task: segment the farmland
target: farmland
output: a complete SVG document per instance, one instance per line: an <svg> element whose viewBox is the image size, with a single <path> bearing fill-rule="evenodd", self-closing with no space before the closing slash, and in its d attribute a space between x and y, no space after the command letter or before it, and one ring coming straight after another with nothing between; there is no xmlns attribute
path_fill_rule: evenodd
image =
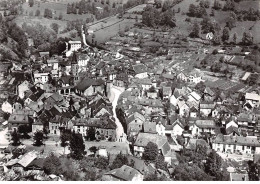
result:
<svg viewBox="0 0 260 184"><path fill-rule="evenodd" d="M37 10L40 10L40 14L42 17L44 13L44 9L49 9L53 10L53 17L59 17L60 14L62 14L63 18L63 20L68 21L80 19L86 20L85 19L90 17L92 15L88 14L80 15L71 14L67 14L67 5L65 4L57 3L47 2L45 3L40 3L40 5L39 7L36 3L33 7L29 7L28 3L24 3L22 7L24 10L23 14L25 15L29 15L31 12L34 16Z"/></svg>

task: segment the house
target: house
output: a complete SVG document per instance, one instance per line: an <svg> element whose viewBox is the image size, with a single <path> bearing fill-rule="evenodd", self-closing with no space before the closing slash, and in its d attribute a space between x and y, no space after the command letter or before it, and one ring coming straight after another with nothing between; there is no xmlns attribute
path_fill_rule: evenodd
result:
<svg viewBox="0 0 260 184"><path fill-rule="evenodd" d="M9 127L12 131L17 130L19 129L17 128L21 125L29 125L29 120L28 115L22 114L11 114L9 118L8 117L8 122L10 127Z"/></svg>
<svg viewBox="0 0 260 184"><path fill-rule="evenodd" d="M81 47L81 41L70 41L68 42L70 47L70 51L75 52L73 51L78 51Z"/></svg>
<svg viewBox="0 0 260 184"><path fill-rule="evenodd" d="M38 131L43 131L44 127L43 122L42 124L41 120L36 120L32 125L32 132L34 133Z"/></svg>
<svg viewBox="0 0 260 184"><path fill-rule="evenodd" d="M142 132L147 133L156 134L157 132L156 126L156 122L155 122L148 121L144 122L143 128L144 126L144 131Z"/></svg>
<svg viewBox="0 0 260 184"><path fill-rule="evenodd" d="M217 151L227 153L233 153L252 154L259 154L260 152L260 143L256 136L248 136L246 137L242 136L238 136L228 135L218 134L216 138L213 140L213 144L212 145L214 150Z"/></svg>
<svg viewBox="0 0 260 184"><path fill-rule="evenodd" d="M188 101L193 102L197 103L195 104L199 104L199 103L201 99L201 96L196 92L195 91L191 92L188 96Z"/></svg>
<svg viewBox="0 0 260 184"><path fill-rule="evenodd" d="M158 98L158 94L157 91L153 91L149 90L147 92L147 97L153 99L157 99Z"/></svg>
<svg viewBox="0 0 260 184"><path fill-rule="evenodd" d="M86 66L87 66L88 62L90 59L90 57L86 54L82 54L78 55L77 59L79 67Z"/></svg>
<svg viewBox="0 0 260 184"><path fill-rule="evenodd" d="M204 96L204 101L210 102L214 101L215 97L215 93L211 88L207 87L206 87L204 91L203 98Z"/></svg>
<svg viewBox="0 0 260 184"><path fill-rule="evenodd" d="M173 124L169 125L165 125L165 135L175 136L179 135L183 135L182 134L184 130L184 126L180 121L178 118Z"/></svg>
<svg viewBox="0 0 260 184"><path fill-rule="evenodd" d="M189 106L184 102L186 101L178 101L177 104L179 111L179 115L182 117L187 117L189 114L190 109Z"/></svg>
<svg viewBox="0 0 260 184"><path fill-rule="evenodd" d="M102 137L109 140L114 141L116 140L116 129L117 127L114 120L108 117L103 117L99 118L92 118L85 120L87 119L79 119L71 120L73 124L73 128L75 132L79 133L83 136L87 136L87 130L92 127L93 128L95 129L96 138L99 139Z"/></svg>
<svg viewBox="0 0 260 184"><path fill-rule="evenodd" d="M126 87L128 84L128 74L126 73L120 73L119 75L118 73L114 79L114 80L113 84L116 86L121 87Z"/></svg>
<svg viewBox="0 0 260 184"><path fill-rule="evenodd" d="M170 103L175 106L177 106L177 103L180 98L182 98L182 96L180 92L180 89L175 88L175 89L172 96L170 98Z"/></svg>
<svg viewBox="0 0 260 184"><path fill-rule="evenodd" d="M137 170L133 168L126 165L123 165L122 167L112 170L108 172L103 175L101 180L104 181L143 181L144 176Z"/></svg>
<svg viewBox="0 0 260 184"><path fill-rule="evenodd" d="M212 112L215 107L215 103L213 102L201 102L199 106L200 110L200 115L206 117L208 117Z"/></svg>
<svg viewBox="0 0 260 184"><path fill-rule="evenodd" d="M146 78L148 77L147 68L144 64L135 64L137 65L133 65L132 67L134 71L135 75L134 77L141 79Z"/></svg>
<svg viewBox="0 0 260 184"><path fill-rule="evenodd" d="M260 95L255 93L246 93L245 95L245 99L246 103L250 103L253 107L254 108L255 108L259 107L260 103Z"/></svg>
<svg viewBox="0 0 260 184"><path fill-rule="evenodd" d="M92 96L98 93L99 92L103 94L105 93L105 82L101 79L96 79L98 80L88 78L84 78L83 80L78 83L75 87L75 92L80 95L88 96Z"/></svg>
<svg viewBox="0 0 260 184"><path fill-rule="evenodd" d="M244 113L240 113L237 117L237 122L238 126L240 129L249 130L249 129L253 130L255 126L256 125L252 114Z"/></svg>
<svg viewBox="0 0 260 184"><path fill-rule="evenodd" d="M172 91L171 87L163 87L162 89L163 99L169 99L172 95Z"/></svg>
<svg viewBox="0 0 260 184"><path fill-rule="evenodd" d="M143 91L148 90L152 87L152 83L151 79L147 78L141 78L143 79L136 78L138 79L133 79L133 83L134 81L135 83L143 88Z"/></svg>
<svg viewBox="0 0 260 184"><path fill-rule="evenodd" d="M34 84L41 84L39 85L47 83L49 79L49 73L35 73L35 71L33 77L34 75Z"/></svg>
<svg viewBox="0 0 260 184"><path fill-rule="evenodd" d="M38 158L34 159L29 165L27 165L26 169L29 170L43 170L43 169L45 158Z"/></svg>
<svg viewBox="0 0 260 184"><path fill-rule="evenodd" d="M194 124L191 127L190 125L190 129L191 131L193 136L196 135L200 135L205 132L205 133L214 134L215 134L216 124L214 120L196 120Z"/></svg>
<svg viewBox="0 0 260 184"><path fill-rule="evenodd" d="M189 78L190 77L186 76L188 75L183 72L181 72L177 75L177 79L181 80L185 82L187 82Z"/></svg>
<svg viewBox="0 0 260 184"><path fill-rule="evenodd" d="M170 147L166 136L162 136L157 134L143 133L140 132L137 136L136 140L134 144L134 155L138 157L142 157L144 150L145 146L150 142L157 144L158 148L160 153L164 155L168 153L169 150L170 152Z"/></svg>
<svg viewBox="0 0 260 184"><path fill-rule="evenodd" d="M29 166L30 163L37 158L38 152L34 151L30 151L32 152L29 152L21 156L22 157L14 160L16 161L11 163L9 162L5 165L7 165L7 167L11 168L15 167L16 168L20 168L24 170L25 169ZM12 159L11 161L13 161Z"/></svg>
<svg viewBox="0 0 260 184"><path fill-rule="evenodd" d="M131 132L135 132L137 133L143 129L143 125L145 121L145 117L141 114L136 112L135 113L131 115L127 118L126 117L127 129L127 134L130 134Z"/></svg>
<svg viewBox="0 0 260 184"><path fill-rule="evenodd" d="M230 181L249 181L249 179L248 174L236 173L230 172Z"/></svg>
<svg viewBox="0 0 260 184"><path fill-rule="evenodd" d="M59 60L56 58L49 58L51 59L47 59L47 66L52 68L52 70L57 70L55 71L59 70Z"/></svg>
<svg viewBox="0 0 260 184"><path fill-rule="evenodd" d="M165 135L165 134L166 130L165 132L166 129L164 125L160 122L156 124L156 131L158 135Z"/></svg>
<svg viewBox="0 0 260 184"><path fill-rule="evenodd" d="M198 109L196 109L193 105L190 109L190 117L192 118L196 118L198 115Z"/></svg>
<svg viewBox="0 0 260 184"><path fill-rule="evenodd" d="M101 104L100 106L95 109L94 108L92 113L93 117L97 118L102 116L106 114L109 114L107 115L112 116L113 114L112 108L105 105L106 104Z"/></svg>

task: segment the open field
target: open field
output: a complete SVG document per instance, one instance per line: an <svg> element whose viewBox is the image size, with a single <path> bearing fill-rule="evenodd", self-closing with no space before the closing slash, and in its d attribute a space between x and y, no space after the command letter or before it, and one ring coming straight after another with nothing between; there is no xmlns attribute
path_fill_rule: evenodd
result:
<svg viewBox="0 0 260 184"><path fill-rule="evenodd" d="M16 22L20 27L25 21L25 23L34 25L38 23L47 27L50 28L50 26L52 23L56 23L60 26L59 30L63 30L66 26L67 25L66 21L57 20L44 18L45 17L34 17L22 16L18 16L15 21L16 21Z"/></svg>
<svg viewBox="0 0 260 184"><path fill-rule="evenodd" d="M45 8L46 9L51 9L53 12L53 18L55 17L59 17L60 14L64 15L63 16L63 20L69 21L74 20L81 19L85 20L91 16L91 14L78 15L72 14L67 14L67 5L65 4L55 3L47 2L45 3L40 3L40 5L39 7L36 3L33 7L29 7L28 3L24 3L22 7L23 7L24 11L23 14L26 15L26 12L28 16L31 13L29 12L33 12L33 16L34 16L36 11L39 10L41 11L40 15L43 16Z"/></svg>
<svg viewBox="0 0 260 184"><path fill-rule="evenodd" d="M260 11L260 1L258 0L245 0L240 2L238 2L240 3L235 6L237 7L241 10L250 10L248 9L252 8L256 10L259 9Z"/></svg>
<svg viewBox="0 0 260 184"><path fill-rule="evenodd" d="M97 43L103 43L110 39L112 37L116 36L121 28L121 30L123 30L127 27L130 28L134 26L135 20L131 19L123 19L119 21L121 22L116 22L115 24L105 27L96 31L94 31L95 37L95 41L97 41ZM86 38L90 41L92 41L92 35L90 35ZM89 28L92 29L92 27Z"/></svg>

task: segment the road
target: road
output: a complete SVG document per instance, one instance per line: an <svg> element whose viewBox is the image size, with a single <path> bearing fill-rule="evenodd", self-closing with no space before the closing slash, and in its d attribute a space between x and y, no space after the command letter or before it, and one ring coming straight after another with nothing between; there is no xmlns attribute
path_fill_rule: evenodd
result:
<svg viewBox="0 0 260 184"><path fill-rule="evenodd" d="M116 108L118 100L120 95L124 90L121 88L116 87L112 86L111 86L110 90L111 96L110 94L110 99L112 102L114 118L115 118L115 122L117 126L116 133L117 137L117 141L121 142L124 141L125 143L124 137L126 137L124 131L123 127L120 121L119 120L116 115Z"/></svg>

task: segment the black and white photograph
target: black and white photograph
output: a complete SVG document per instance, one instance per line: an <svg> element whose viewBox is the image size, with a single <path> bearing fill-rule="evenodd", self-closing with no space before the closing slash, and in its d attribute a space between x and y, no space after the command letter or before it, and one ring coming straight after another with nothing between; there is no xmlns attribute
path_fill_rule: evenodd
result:
<svg viewBox="0 0 260 184"><path fill-rule="evenodd" d="M82 181L116 182L127 181L139 182L146 181L173 181L177 182L190 181L260 181L260 0L0 0L0 181Z"/></svg>

